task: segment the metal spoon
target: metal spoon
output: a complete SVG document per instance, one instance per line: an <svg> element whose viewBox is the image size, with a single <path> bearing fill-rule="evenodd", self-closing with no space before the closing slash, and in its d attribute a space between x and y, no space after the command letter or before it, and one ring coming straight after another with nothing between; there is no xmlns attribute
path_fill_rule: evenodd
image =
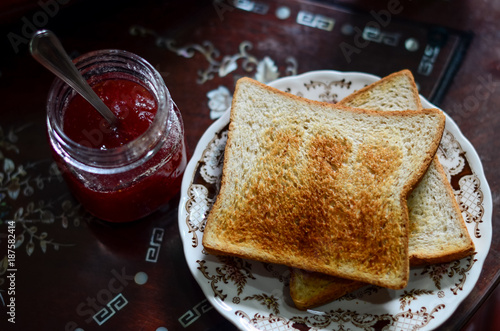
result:
<svg viewBox="0 0 500 331"><path fill-rule="evenodd" d="M117 122L117 118L114 114L95 93L80 73L62 46L55 34L48 30L40 30L35 33L30 42L30 51L33 57L41 64L74 89L94 107L111 125L115 126Z"/></svg>

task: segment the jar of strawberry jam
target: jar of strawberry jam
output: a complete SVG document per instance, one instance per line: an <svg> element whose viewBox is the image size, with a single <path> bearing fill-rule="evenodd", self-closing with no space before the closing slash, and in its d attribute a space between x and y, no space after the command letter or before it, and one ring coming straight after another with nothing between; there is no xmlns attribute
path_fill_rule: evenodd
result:
<svg viewBox="0 0 500 331"><path fill-rule="evenodd" d="M179 192L182 177L187 161L182 118L159 73L141 57L122 50L103 50L86 54L73 61L93 89L118 118L117 124L112 126L88 103L69 86L57 79L50 89L47 108L47 122L48 134L54 157L72 193L91 214L103 220L114 222L126 222L139 219L153 212L166 203Z"/></svg>

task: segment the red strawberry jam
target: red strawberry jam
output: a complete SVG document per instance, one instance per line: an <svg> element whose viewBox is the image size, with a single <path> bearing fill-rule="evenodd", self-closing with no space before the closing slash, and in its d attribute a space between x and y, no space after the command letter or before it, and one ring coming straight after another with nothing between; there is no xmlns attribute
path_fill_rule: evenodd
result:
<svg viewBox="0 0 500 331"><path fill-rule="evenodd" d="M61 157L67 152L54 148L56 160L72 192L87 210L98 218L113 222L126 222L141 218L151 213L169 201L179 191L183 172L187 162L181 115L172 100L170 109L164 110L170 112L164 127L153 129L159 132L152 132L152 125L158 110L158 102L151 92L136 82L122 79L109 79L96 84L92 88L119 119L116 127L111 127L88 102L78 95L69 100L64 108L62 130L68 138L82 146L105 153L123 149L127 152L134 150L129 143L145 135L153 137L159 133L161 137L157 143L139 159L124 165L118 162L114 164L108 160L104 166L94 166L91 159L85 166L79 166L79 162L68 162L67 157ZM80 158L82 153L77 151L75 157Z"/></svg>
<svg viewBox="0 0 500 331"><path fill-rule="evenodd" d="M107 149L121 146L135 139L146 131L154 119L157 109L157 102L147 89L137 83L127 80L104 80L92 87L95 92L118 118L118 125L114 129L81 95L76 95L65 110L63 130L70 139L83 145L94 148Z"/></svg>

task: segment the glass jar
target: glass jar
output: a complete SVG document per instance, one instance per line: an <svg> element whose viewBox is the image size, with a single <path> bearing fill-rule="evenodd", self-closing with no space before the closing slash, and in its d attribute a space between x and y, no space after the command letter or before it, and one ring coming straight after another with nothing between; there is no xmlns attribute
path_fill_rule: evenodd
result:
<svg viewBox="0 0 500 331"><path fill-rule="evenodd" d="M74 60L76 66L91 86L111 80L123 80L136 83L145 88L156 101L157 109L153 119L146 131L134 139L119 146L103 149L93 145L106 132L103 128L97 127L87 132L88 141L73 141L65 131L65 113L77 94L72 88L57 78L49 92L47 107L47 123L48 135L56 162L72 193L90 213L101 219L112 222L126 222L139 219L153 212L166 203L179 192L183 174L187 161L183 124L180 112L173 101L159 73L148 62L136 55L122 50L102 50L86 54Z"/></svg>

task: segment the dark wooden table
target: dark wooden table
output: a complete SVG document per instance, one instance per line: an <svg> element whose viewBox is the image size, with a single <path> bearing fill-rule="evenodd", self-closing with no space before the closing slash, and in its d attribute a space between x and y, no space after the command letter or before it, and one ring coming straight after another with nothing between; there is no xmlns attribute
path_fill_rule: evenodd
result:
<svg viewBox="0 0 500 331"><path fill-rule="evenodd" d="M23 236L15 251L15 324L9 323L5 304L1 305L0 330L212 330L234 330L234 326L210 307L186 265L177 224L178 196L158 212L140 221L121 225L112 225L93 218L78 205L54 168L45 134L45 101L53 76L28 56L27 37L37 28L48 28L57 33L71 56L102 48L126 49L143 57L156 67L163 77L183 115L188 146L193 151L202 134L213 121L207 93L223 85L232 92L236 78L255 74L255 66L245 67L241 59L271 59L281 77L321 69L364 71L382 76L403 68L413 69L423 94L444 109L456 122L478 152L493 196L493 241L480 278L475 288L442 328L450 331L463 328L498 284L500 278L499 245L500 143L500 116L496 113L500 103L500 3L493 1L345 1L317 2L274 0L270 1L146 1L51 0L34 4L28 1L6 1L1 9L0 101L0 260L0 294L7 299L10 282L6 271L8 220L16 220L15 236ZM412 52L388 47L376 43L354 44L355 31L335 32L323 17L336 17L336 22L377 22L387 30L397 29L404 35L430 36L443 45L441 55L433 60L434 69L431 74L421 67L422 49ZM123 292L128 304L99 327L92 317L112 299ZM225 56L235 59L236 66L225 75L218 71ZM313 15L297 22L297 14L302 11ZM352 47L343 51L338 45L347 39ZM277 13L277 9L284 6L290 10ZM144 284L140 277L146 274L148 278Z"/></svg>

